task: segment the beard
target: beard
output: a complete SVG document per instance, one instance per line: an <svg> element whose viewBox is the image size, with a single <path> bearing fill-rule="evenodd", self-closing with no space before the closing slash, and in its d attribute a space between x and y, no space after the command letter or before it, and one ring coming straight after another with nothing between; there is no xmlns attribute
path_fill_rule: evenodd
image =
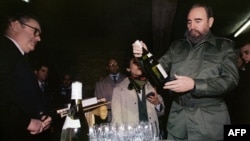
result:
<svg viewBox="0 0 250 141"><path fill-rule="evenodd" d="M209 32L209 30L202 32L201 32L197 30L192 30L188 31L188 29L185 33L185 37L193 44L196 44L200 42L207 37L207 36Z"/></svg>

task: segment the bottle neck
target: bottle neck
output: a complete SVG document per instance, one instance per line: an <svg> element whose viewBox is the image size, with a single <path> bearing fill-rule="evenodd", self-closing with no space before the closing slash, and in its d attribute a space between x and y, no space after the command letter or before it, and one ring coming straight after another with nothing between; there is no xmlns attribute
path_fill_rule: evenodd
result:
<svg viewBox="0 0 250 141"><path fill-rule="evenodd" d="M82 100L80 99L72 99L71 102L70 109L68 115L74 119L79 118L79 111L80 113L83 109L82 108Z"/></svg>
<svg viewBox="0 0 250 141"><path fill-rule="evenodd" d="M143 51L141 59L144 60L145 60L152 57L153 56L150 52L143 48Z"/></svg>
<svg viewBox="0 0 250 141"><path fill-rule="evenodd" d="M82 106L82 99L71 99L71 104L79 105L80 103Z"/></svg>

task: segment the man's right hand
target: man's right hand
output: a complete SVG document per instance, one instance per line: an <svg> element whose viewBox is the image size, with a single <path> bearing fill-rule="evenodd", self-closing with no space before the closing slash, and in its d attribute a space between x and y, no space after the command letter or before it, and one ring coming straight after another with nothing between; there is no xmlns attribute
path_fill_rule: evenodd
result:
<svg viewBox="0 0 250 141"><path fill-rule="evenodd" d="M49 128L52 121L52 118L49 116L43 116L41 119L43 123L42 126L43 124L43 130L47 130Z"/></svg>
<svg viewBox="0 0 250 141"><path fill-rule="evenodd" d="M147 50L146 44L141 41L137 40L132 44L133 49L133 53L135 57L141 57L143 52L143 49L141 48L145 48Z"/></svg>

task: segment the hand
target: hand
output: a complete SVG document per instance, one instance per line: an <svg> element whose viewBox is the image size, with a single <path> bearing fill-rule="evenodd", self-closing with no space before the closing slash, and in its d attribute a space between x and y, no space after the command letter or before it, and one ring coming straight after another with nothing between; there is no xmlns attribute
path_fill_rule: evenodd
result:
<svg viewBox="0 0 250 141"><path fill-rule="evenodd" d="M158 97L159 96L155 93L157 92L154 92L154 95L147 97L147 99L148 101L156 106L156 105L160 104Z"/></svg>
<svg viewBox="0 0 250 141"><path fill-rule="evenodd" d="M43 130L47 130L50 126L52 120L53 119L49 116L44 115L44 117L43 115L41 119L42 121Z"/></svg>
<svg viewBox="0 0 250 141"><path fill-rule="evenodd" d="M141 57L143 52L142 48L145 48L147 51L147 47L146 44L141 41L137 40L132 44L133 49L133 53L135 57Z"/></svg>
<svg viewBox="0 0 250 141"><path fill-rule="evenodd" d="M192 90L194 88L195 84L194 80L192 78L185 76L180 76L175 74L175 79L177 79L166 83L165 84L163 88L166 89L168 89L175 92L184 92Z"/></svg>
<svg viewBox="0 0 250 141"><path fill-rule="evenodd" d="M34 135L37 134L41 133L43 130L43 128L42 121L37 119L31 119L27 129L30 133Z"/></svg>

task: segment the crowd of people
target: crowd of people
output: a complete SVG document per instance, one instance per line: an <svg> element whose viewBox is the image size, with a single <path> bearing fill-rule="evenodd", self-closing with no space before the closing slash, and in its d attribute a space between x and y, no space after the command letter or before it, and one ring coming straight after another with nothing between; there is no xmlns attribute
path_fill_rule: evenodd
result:
<svg viewBox="0 0 250 141"><path fill-rule="evenodd" d="M156 122L158 130L163 130L159 124L159 118L162 118L164 114L170 113L165 119L167 123L166 127L167 131L167 139L182 141L194 140L203 141L207 140L212 141L223 140L224 125L235 124L250 124L249 103L248 103L250 91L248 87L250 78L250 43L248 42L240 48L240 55L237 56L233 40L215 36L210 30L214 21L212 10L209 6L202 4L195 4L190 9L187 15L187 30L185 34L186 38L175 41L171 44L167 52L158 60L169 75L169 81L164 84L163 89L167 90L173 100L170 108L165 107L166 103L162 97L167 94L157 92L143 72L142 66L140 66L137 58L141 57L143 52L142 47L148 50L146 44L140 40L140 45L133 43L131 48L132 53L127 56L124 63L126 73L122 73L119 66L120 64L117 59L113 57L107 60L106 69L107 75L96 82L93 95L99 99L104 98L111 102L108 106L108 115L105 121L100 119L97 123L136 123L145 121ZM32 15L18 13L9 17L4 25L4 31L0 38L0 49L3 53L0 57L0 83L1 89L0 112L3 113L0 118L0 140L50 141L55 140L60 140L60 134L64 119L55 113L55 109L59 109L67 106L71 98L71 84L74 79L70 73L63 73L61 77L59 87L53 88L48 84L49 73L50 69L48 65L42 63L33 68L27 58L27 54L34 50L37 44L41 39L40 35L42 31L38 19ZM226 103L224 97L229 94ZM238 60L243 63L237 65Z"/></svg>

